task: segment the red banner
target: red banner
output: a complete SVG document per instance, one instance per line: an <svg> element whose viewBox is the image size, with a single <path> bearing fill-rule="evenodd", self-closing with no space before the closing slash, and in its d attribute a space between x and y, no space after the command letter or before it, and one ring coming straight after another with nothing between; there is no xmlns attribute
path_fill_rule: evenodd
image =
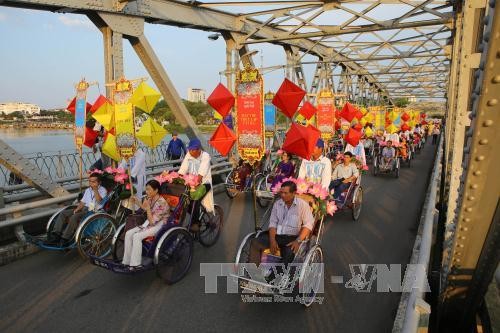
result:
<svg viewBox="0 0 500 333"><path fill-rule="evenodd" d="M323 90L318 94L317 111L317 128L320 130L322 138L328 140L332 138L334 134L335 130L335 117L334 96L332 92L327 90Z"/></svg>
<svg viewBox="0 0 500 333"><path fill-rule="evenodd" d="M262 78L257 69L250 68L246 68L237 75L236 88L236 97L235 124L238 148L238 152L243 160L248 161L252 163L259 160L263 157L265 151L264 136L263 88Z"/></svg>

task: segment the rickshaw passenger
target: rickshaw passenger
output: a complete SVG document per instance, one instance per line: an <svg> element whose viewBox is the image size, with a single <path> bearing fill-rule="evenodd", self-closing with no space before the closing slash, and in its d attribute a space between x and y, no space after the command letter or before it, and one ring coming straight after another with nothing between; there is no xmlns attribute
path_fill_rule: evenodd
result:
<svg viewBox="0 0 500 333"><path fill-rule="evenodd" d="M350 162L353 155L351 152L346 152L344 155L344 160L342 164L337 165L332 175L332 181L330 184L329 189L334 191L334 199L338 199L343 191L345 191L358 176L359 178L359 171L355 164Z"/></svg>
<svg viewBox="0 0 500 333"><path fill-rule="evenodd" d="M72 211L64 211L58 215L52 232L50 236L49 242L61 242L61 245L67 245L73 236L82 218L90 211L96 211L101 207L100 202L106 196L107 192L105 188L101 186L100 175L96 173L92 173L89 177L89 186L85 191L82 198L75 209Z"/></svg>
<svg viewBox="0 0 500 333"><path fill-rule="evenodd" d="M129 230L125 233L123 264L133 267L140 266L142 257L142 243L143 239L154 235L159 231L162 226L162 222L166 221L169 214L169 206L165 199L159 194L160 184L157 180L151 180L146 183L146 197L142 203L142 205L135 196L131 199L136 202L145 212L147 216L147 220L142 225Z"/></svg>
<svg viewBox="0 0 500 333"><path fill-rule="evenodd" d="M309 204L296 196L297 187L295 183L291 181L287 181L282 184L280 191L281 198L274 203L270 218L269 230L251 241L249 260L253 263L259 265L261 260L261 252L265 249L269 248L272 254L277 254L279 249L285 265L293 261L295 255L300 247L300 243L304 241L312 231L314 226L314 219Z"/></svg>
<svg viewBox="0 0 500 333"><path fill-rule="evenodd" d="M292 155L285 151L282 152L281 159L282 159L279 163L276 169L274 178L271 187L272 188L284 179L293 176L295 171L295 167L292 161Z"/></svg>
<svg viewBox="0 0 500 333"><path fill-rule="evenodd" d="M367 165L366 160L365 150L364 147L363 142L360 141L356 147L353 146L348 143L345 148L345 152L349 152L359 160L363 166Z"/></svg>
<svg viewBox="0 0 500 333"><path fill-rule="evenodd" d="M383 147L382 154L382 159L381 168L382 168L386 169L390 167L393 162L396 155L396 152L394 147L392 147L392 142L393 141L389 140L384 148Z"/></svg>
<svg viewBox="0 0 500 333"><path fill-rule="evenodd" d="M408 144L406 138L402 137L401 142L399 149L399 152L402 158L405 159L408 157Z"/></svg>
<svg viewBox="0 0 500 333"><path fill-rule="evenodd" d="M319 138L311 155L311 160L303 160L300 167L298 177L314 183L321 183L325 190L329 186L331 178L332 167L331 166L331 161L327 157L323 156L324 145L324 141Z"/></svg>

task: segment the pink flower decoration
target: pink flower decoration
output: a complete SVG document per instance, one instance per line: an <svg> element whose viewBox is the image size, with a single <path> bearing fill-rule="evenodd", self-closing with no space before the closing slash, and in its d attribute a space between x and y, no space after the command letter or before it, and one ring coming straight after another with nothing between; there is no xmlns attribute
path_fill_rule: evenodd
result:
<svg viewBox="0 0 500 333"><path fill-rule="evenodd" d="M273 194L275 195L279 193L281 188L282 182L277 183L272 189L271 188Z"/></svg>
<svg viewBox="0 0 500 333"><path fill-rule="evenodd" d="M107 173L111 174L115 173L115 169L112 167L110 166L106 168L103 170Z"/></svg>
<svg viewBox="0 0 500 333"><path fill-rule="evenodd" d="M327 214L333 216L333 215L338 209L334 201L329 201L327 204Z"/></svg>
<svg viewBox="0 0 500 333"><path fill-rule="evenodd" d="M308 193L312 195L317 198L320 198L321 192L322 194L323 189L321 185L322 184L315 184L309 189Z"/></svg>
<svg viewBox="0 0 500 333"><path fill-rule="evenodd" d="M322 187L321 188L321 189L319 193L319 197L321 200L325 200L329 195L329 194L328 190Z"/></svg>
<svg viewBox="0 0 500 333"><path fill-rule="evenodd" d="M115 174L114 181L121 184L124 184L125 180L128 179L128 175L126 174L117 174L116 176Z"/></svg>
<svg viewBox="0 0 500 333"><path fill-rule="evenodd" d="M367 165L363 165L362 170L366 170L365 171L369 170L368 166Z"/></svg>
<svg viewBox="0 0 500 333"><path fill-rule="evenodd" d="M309 186L308 182L307 182L303 179L297 179L296 183L297 185L297 194L303 194L308 192Z"/></svg>
<svg viewBox="0 0 500 333"><path fill-rule="evenodd" d="M183 180L184 179L186 185L192 188L194 188L199 185L198 176L198 175L191 174L187 174L183 176Z"/></svg>
<svg viewBox="0 0 500 333"><path fill-rule="evenodd" d="M128 182L125 187L127 189L125 190L130 190L131 188L130 184Z"/></svg>
<svg viewBox="0 0 500 333"><path fill-rule="evenodd" d="M290 177L286 178L285 178L281 181L283 182L290 181L295 183L296 185L297 183L297 179Z"/></svg>
<svg viewBox="0 0 500 333"><path fill-rule="evenodd" d="M123 174L127 172L126 171L125 169L120 167L121 168L117 168L116 167L115 172L119 174Z"/></svg>
<svg viewBox="0 0 500 333"><path fill-rule="evenodd" d="M283 150L281 149L280 148L277 152L277 155L282 155L283 154Z"/></svg>

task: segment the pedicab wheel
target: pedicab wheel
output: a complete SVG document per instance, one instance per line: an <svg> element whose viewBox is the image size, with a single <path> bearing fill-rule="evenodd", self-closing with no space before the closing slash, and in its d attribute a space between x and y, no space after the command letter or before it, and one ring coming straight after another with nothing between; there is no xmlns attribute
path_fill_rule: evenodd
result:
<svg viewBox="0 0 500 333"><path fill-rule="evenodd" d="M235 186L229 186L226 184L233 184L232 178L233 179L234 170L232 170L227 176L225 182L226 186L225 187L226 191L226 195L231 199L235 198L237 194L238 193L236 188L233 187Z"/></svg>
<svg viewBox="0 0 500 333"><path fill-rule="evenodd" d="M323 285L324 274L323 267L323 253L321 248L319 245L315 245L307 254L301 268L299 277L298 294L301 304L307 307L313 304L317 294L321 289Z"/></svg>
<svg viewBox="0 0 500 333"><path fill-rule="evenodd" d="M170 229L170 230L163 235L158 243L155 253L155 263L158 276L164 280L168 284L173 284L181 280L187 273L192 263L193 245L193 239L189 232L185 229L180 227Z"/></svg>
<svg viewBox="0 0 500 333"><path fill-rule="evenodd" d="M363 196L363 191L361 186L359 186L356 190L353 196L352 215L352 219L356 222L359 218L361 211Z"/></svg>
<svg viewBox="0 0 500 333"><path fill-rule="evenodd" d="M235 264L244 264L249 262L250 252L251 241L256 238L257 234L256 232L252 232L252 233L246 235L245 237L240 244L238 251L235 258ZM238 293L242 293L243 289L240 283L240 281L238 281ZM241 276L245 274L245 273L246 272L242 271L242 268L238 268L238 275Z"/></svg>
<svg viewBox="0 0 500 333"><path fill-rule="evenodd" d="M262 177L264 178L259 179L256 189L260 191L267 191L266 182L266 177ZM257 199L256 197L257 202L261 208L265 208L269 206L270 200L257 196Z"/></svg>
<svg viewBox="0 0 500 333"><path fill-rule="evenodd" d="M210 247L216 243L220 235L221 229L223 225L224 212L220 206L216 205L214 207L214 214L204 212L200 226L199 237L199 241L203 246Z"/></svg>
<svg viewBox="0 0 500 333"><path fill-rule="evenodd" d="M116 231L115 220L112 216L104 213L97 213L85 218L80 225L76 232L76 241L79 253L83 258L87 258L91 255L101 258L103 258L110 254L112 249L112 243L113 237Z"/></svg>
<svg viewBox="0 0 500 333"><path fill-rule="evenodd" d="M125 224L120 225L118 229L113 238L113 247L112 252L113 256L113 260L117 262L121 262L123 260L124 252L124 246L125 228Z"/></svg>

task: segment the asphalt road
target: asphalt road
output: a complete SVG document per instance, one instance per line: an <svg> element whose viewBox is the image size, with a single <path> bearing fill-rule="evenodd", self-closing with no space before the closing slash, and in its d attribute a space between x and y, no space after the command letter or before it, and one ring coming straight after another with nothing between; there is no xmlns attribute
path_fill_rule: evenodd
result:
<svg viewBox="0 0 500 333"><path fill-rule="evenodd" d="M363 175L364 198L361 216L358 222L351 221L350 212L341 212L328 221L322 242L325 258L325 291L322 304L313 304L309 309L294 303L244 303L239 295L225 293L225 280L219 278L219 293L207 295L204 291L204 280L200 275L199 264L206 262L232 262L238 245L244 235L253 230L253 207L249 196L239 196L232 201L222 194L215 199L224 209L226 217L222 236L214 247L207 249L196 243L193 264L189 273L183 280L172 286L165 285L156 275L155 271L133 276L117 275L84 262L76 252L60 253L44 251L0 268L0 332L58 332L81 331L108 332L122 331L185 332L257 332L261 331L304 332L390 332L400 297L400 293L376 293L376 281L369 292L358 292L344 285L351 277L349 264L404 264L409 261L434 155L434 147L428 142L423 152L416 157L410 169L403 168L399 179L389 176L372 177L371 173ZM343 283L331 283L330 276L343 276Z"/></svg>

